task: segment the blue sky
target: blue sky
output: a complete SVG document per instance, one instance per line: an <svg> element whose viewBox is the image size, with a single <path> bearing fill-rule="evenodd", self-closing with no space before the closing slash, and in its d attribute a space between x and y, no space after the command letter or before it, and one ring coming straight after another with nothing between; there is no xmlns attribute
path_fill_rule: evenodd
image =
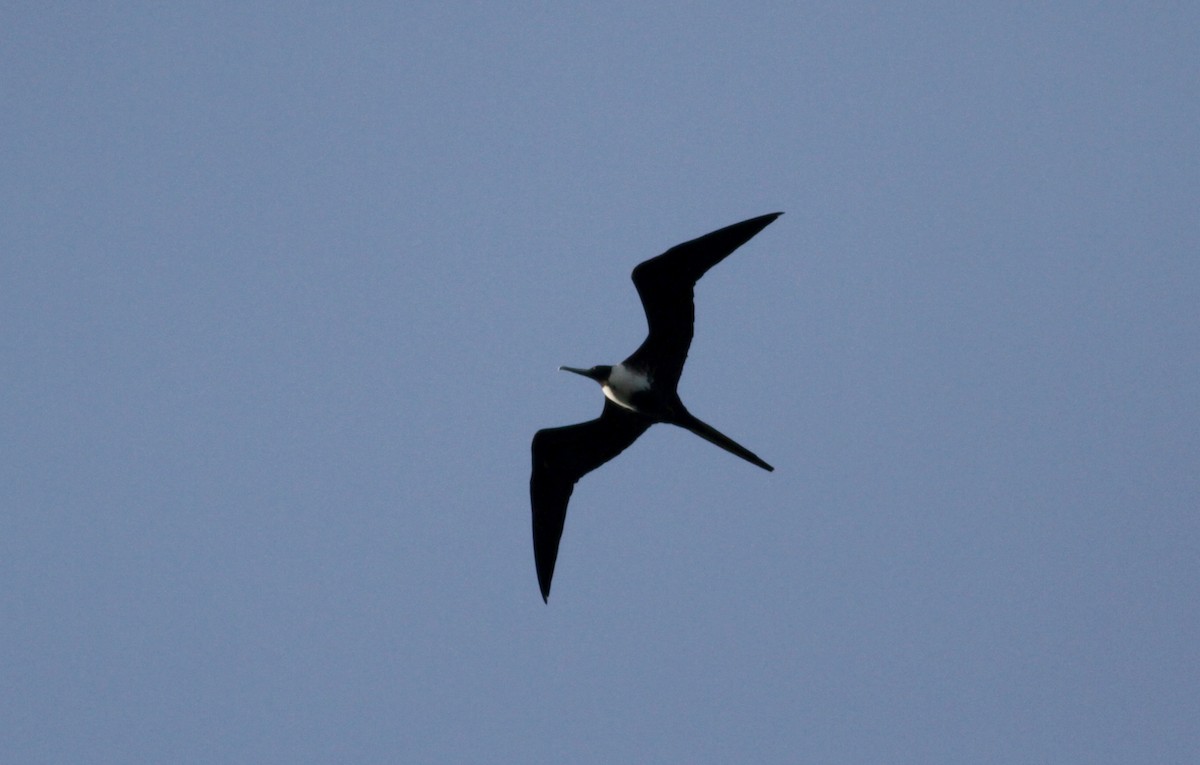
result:
<svg viewBox="0 0 1200 765"><path fill-rule="evenodd" d="M1192 763L1200 756L1200 405L1200 12L1179 4L604 4L65 4L0 11L0 149L0 674L0 758L7 762L637 762ZM697 289L697 332L680 390L692 411L777 466L769 475L679 430L658 426L575 491L549 606L538 595L529 536L529 440L536 429L593 418L602 405L596 386L555 369L620 361L646 331L629 272L638 262L711 229L778 209L788 213L705 277Z"/></svg>

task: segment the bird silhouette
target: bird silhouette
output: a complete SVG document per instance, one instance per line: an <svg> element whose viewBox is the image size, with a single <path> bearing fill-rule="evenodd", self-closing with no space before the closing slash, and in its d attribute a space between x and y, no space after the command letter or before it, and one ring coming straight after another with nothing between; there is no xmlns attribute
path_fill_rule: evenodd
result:
<svg viewBox="0 0 1200 765"><path fill-rule="evenodd" d="M761 231L783 213L772 213L737 223L676 246L638 265L631 274L647 319L649 333L639 348L621 363L587 368L559 367L599 382L606 400L599 418L578 424L540 430L533 436L530 486L534 556L542 597L547 603L570 496L580 478L617 456L655 422L677 425L769 472L774 469L758 456L688 412L676 390L693 336L694 315L693 286L707 271Z"/></svg>

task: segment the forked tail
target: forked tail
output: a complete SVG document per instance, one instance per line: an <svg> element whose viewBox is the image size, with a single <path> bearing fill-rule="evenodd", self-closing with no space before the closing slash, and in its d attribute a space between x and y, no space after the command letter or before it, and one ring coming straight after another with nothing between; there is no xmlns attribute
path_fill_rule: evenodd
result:
<svg viewBox="0 0 1200 765"><path fill-rule="evenodd" d="M689 413L673 423L688 430L693 433L767 471L773 471L774 468L747 449Z"/></svg>

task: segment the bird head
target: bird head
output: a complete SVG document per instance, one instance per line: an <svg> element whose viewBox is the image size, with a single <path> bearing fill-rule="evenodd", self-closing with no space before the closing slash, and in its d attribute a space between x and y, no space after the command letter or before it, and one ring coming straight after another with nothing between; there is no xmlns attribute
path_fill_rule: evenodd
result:
<svg viewBox="0 0 1200 765"><path fill-rule="evenodd" d="M608 379L612 371L612 366L608 365L603 365L599 366L594 366L588 369L583 369L564 366L559 367L560 371L567 371L590 378L603 385Z"/></svg>

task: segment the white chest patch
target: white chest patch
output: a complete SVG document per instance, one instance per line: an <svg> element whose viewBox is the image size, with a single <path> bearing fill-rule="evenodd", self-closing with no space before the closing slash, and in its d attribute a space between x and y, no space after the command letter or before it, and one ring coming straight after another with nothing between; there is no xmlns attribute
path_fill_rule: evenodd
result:
<svg viewBox="0 0 1200 765"><path fill-rule="evenodd" d="M619 405L636 412L636 408L631 403L632 397L636 392L648 390L651 386L651 379L642 372L628 368L622 364L618 364L613 367L608 380L602 387L604 395L610 400Z"/></svg>

